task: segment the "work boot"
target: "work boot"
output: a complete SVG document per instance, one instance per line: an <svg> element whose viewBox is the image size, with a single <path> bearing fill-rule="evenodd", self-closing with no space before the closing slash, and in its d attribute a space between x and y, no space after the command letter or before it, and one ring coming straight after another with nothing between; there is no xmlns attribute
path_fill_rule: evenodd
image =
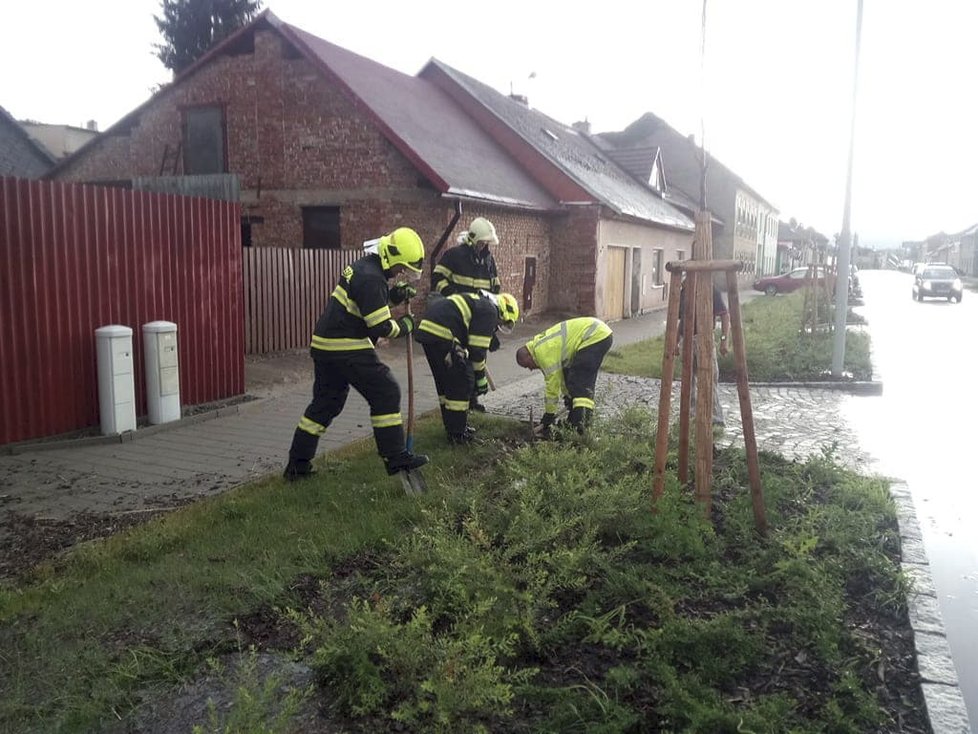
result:
<svg viewBox="0 0 978 734"><path fill-rule="evenodd" d="M467 435L474 437L477 433L477 429L470 425L466 425L463 432L466 436Z"/></svg>
<svg viewBox="0 0 978 734"><path fill-rule="evenodd" d="M469 409L477 412L486 413L486 407L479 402L477 397L474 396L470 398Z"/></svg>
<svg viewBox="0 0 978 734"><path fill-rule="evenodd" d="M292 482L307 478L312 476L316 473L310 461L302 460L290 460L285 469L282 477L288 482Z"/></svg>
<svg viewBox="0 0 978 734"><path fill-rule="evenodd" d="M455 446L472 444L476 441L474 433L466 431L461 432L463 433L447 434L449 444Z"/></svg>
<svg viewBox="0 0 978 734"><path fill-rule="evenodd" d="M420 468L429 462L428 455L414 454L406 450L393 457L384 458L384 461L388 475L392 476L402 471L409 471Z"/></svg>

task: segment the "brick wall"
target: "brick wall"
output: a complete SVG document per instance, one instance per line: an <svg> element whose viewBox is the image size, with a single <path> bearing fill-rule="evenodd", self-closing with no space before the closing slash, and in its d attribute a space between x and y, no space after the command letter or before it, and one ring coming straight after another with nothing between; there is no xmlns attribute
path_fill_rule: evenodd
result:
<svg viewBox="0 0 978 734"><path fill-rule="evenodd" d="M571 207L552 222L551 234L552 238L550 278L551 282L549 308L556 310L569 311L585 314L596 314L597 241L600 210L598 205Z"/></svg>

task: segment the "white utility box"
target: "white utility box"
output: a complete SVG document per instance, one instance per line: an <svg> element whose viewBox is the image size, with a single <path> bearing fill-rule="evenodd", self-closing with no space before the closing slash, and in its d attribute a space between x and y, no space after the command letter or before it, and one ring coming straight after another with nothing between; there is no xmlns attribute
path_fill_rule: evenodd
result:
<svg viewBox="0 0 978 734"><path fill-rule="evenodd" d="M178 420L181 416L177 338L177 324L165 321L156 321L143 324L143 330L148 416L150 424L158 424Z"/></svg>
<svg viewBox="0 0 978 734"><path fill-rule="evenodd" d="M135 390L134 383L132 341L132 328L120 325L107 325L95 330L97 352L98 384L101 430L104 435L116 434L136 430Z"/></svg>

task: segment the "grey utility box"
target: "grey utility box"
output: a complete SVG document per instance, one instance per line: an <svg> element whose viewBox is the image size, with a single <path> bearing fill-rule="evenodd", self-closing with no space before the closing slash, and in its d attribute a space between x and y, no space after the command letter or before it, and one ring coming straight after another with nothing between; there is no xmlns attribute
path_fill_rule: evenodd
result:
<svg viewBox="0 0 978 734"><path fill-rule="evenodd" d="M150 424L158 424L178 420L181 416L177 338L177 324L165 321L154 321L143 325L144 350L145 362L148 416Z"/></svg>
<svg viewBox="0 0 978 734"><path fill-rule="evenodd" d="M95 330L97 354L98 376L98 388L101 430L104 435L118 434L136 429L135 396L132 345L132 328L120 325L106 325Z"/></svg>

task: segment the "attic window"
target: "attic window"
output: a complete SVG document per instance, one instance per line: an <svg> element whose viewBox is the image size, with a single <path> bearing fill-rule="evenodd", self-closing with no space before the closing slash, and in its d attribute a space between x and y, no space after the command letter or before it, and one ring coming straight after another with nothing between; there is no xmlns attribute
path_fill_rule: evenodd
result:
<svg viewBox="0 0 978 734"><path fill-rule="evenodd" d="M542 132L554 142L558 141L558 137L555 133L550 130L546 128L541 128Z"/></svg>

